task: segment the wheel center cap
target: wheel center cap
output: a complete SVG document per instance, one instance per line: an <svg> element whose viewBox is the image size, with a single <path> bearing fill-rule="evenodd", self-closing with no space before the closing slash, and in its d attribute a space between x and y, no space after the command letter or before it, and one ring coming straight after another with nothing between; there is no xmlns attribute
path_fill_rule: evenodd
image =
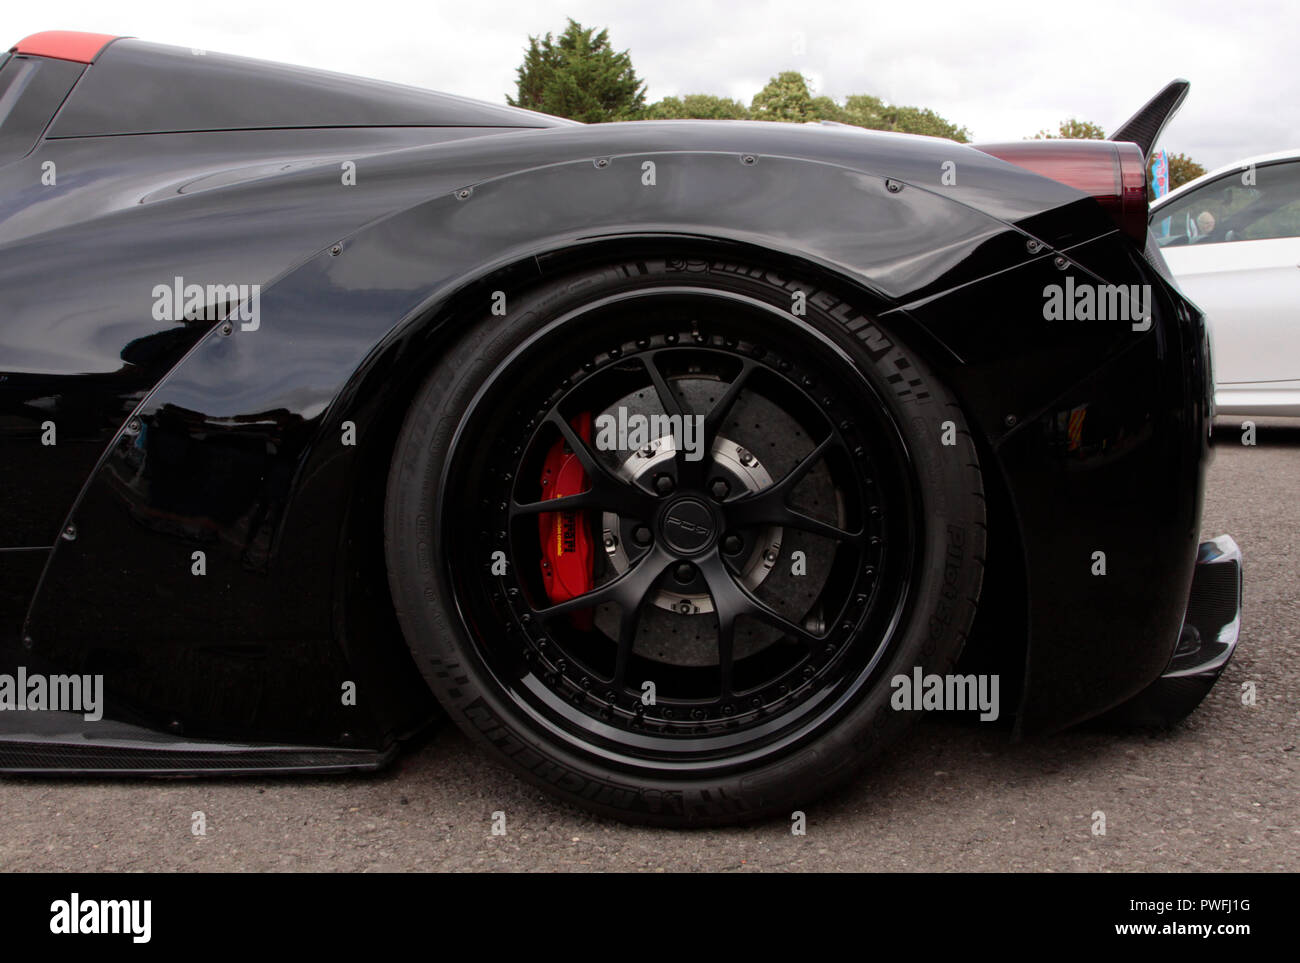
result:
<svg viewBox="0 0 1300 963"><path fill-rule="evenodd" d="M663 514L660 525L663 539L673 551L686 555L697 554L711 546L717 535L717 521L711 508L699 498L684 497L669 505Z"/></svg>

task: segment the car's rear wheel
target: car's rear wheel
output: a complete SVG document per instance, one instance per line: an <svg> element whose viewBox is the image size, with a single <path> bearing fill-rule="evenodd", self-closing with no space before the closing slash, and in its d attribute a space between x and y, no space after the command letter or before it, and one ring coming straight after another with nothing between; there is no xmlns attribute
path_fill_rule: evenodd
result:
<svg viewBox="0 0 1300 963"><path fill-rule="evenodd" d="M417 394L401 434L390 474L386 519L389 577L402 631L435 693L459 726L527 779L572 802L620 818L675 825L727 822L793 810L844 779L901 731L911 713L891 708L891 677L944 671L954 663L970 625L981 581L985 539L981 473L960 409L918 356L817 285L732 263L640 261L587 271L514 297L505 319L486 316L445 355Z"/></svg>

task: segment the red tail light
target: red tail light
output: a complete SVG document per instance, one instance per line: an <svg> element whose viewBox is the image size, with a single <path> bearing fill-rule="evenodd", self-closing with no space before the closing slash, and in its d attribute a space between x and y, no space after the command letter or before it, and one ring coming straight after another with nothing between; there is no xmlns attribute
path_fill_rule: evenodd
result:
<svg viewBox="0 0 1300 963"><path fill-rule="evenodd" d="M977 146L979 150L1021 167L1075 188L1094 197L1103 207L1121 230L1139 243L1146 242L1148 215L1145 158L1140 147L1134 143L1091 140L1047 139Z"/></svg>

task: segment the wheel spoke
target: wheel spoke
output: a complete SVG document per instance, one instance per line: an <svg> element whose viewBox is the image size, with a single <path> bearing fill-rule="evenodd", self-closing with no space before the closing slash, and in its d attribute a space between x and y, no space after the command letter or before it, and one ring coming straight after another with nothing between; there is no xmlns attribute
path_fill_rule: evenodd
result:
<svg viewBox="0 0 1300 963"><path fill-rule="evenodd" d="M592 608L611 602L619 605L621 612L626 614L630 610L635 617L672 557L655 545L640 560L633 563L629 569L603 585L575 597L534 611L539 617L547 620L577 610Z"/></svg>
<svg viewBox="0 0 1300 963"><path fill-rule="evenodd" d="M718 554L712 553L698 563L707 585L712 599L719 629L719 649L720 687L724 699L733 693L734 646L736 620L742 616L748 617L772 626L810 646L817 644L822 638L785 617L755 597L735 580Z"/></svg>
<svg viewBox="0 0 1300 963"><path fill-rule="evenodd" d="M833 444L833 437L829 437L820 443L779 481L768 487L724 505L728 526L734 528L764 525L788 527L845 543L859 543L865 533L860 529L854 532L814 518L789 506L787 500L799 483L821 459Z"/></svg>
<svg viewBox="0 0 1300 963"><path fill-rule="evenodd" d="M697 486L705 473L709 450L707 443L703 438L697 440L702 447L701 459L695 461L687 460L685 446L686 420L697 416L678 396L658 365L659 351L642 357L645 367L665 414L678 419L682 434L680 438L674 436L674 456L672 462L676 487Z"/></svg>
<svg viewBox="0 0 1300 963"><path fill-rule="evenodd" d="M732 529L760 526L777 526L799 530L846 544L859 544L865 535L862 529L851 531L813 517L789 507L774 489L769 488L731 503L726 503L727 525Z"/></svg>
<svg viewBox="0 0 1300 963"><path fill-rule="evenodd" d="M778 482L768 488L765 492L779 493L782 500L788 497L802 480L821 459L831 447L835 444L834 435L829 435L795 466Z"/></svg>
<svg viewBox="0 0 1300 963"><path fill-rule="evenodd" d="M861 541L864 533L861 529L852 532L786 507L785 511L780 514L781 520L778 524L841 542L855 544Z"/></svg>
<svg viewBox="0 0 1300 963"><path fill-rule="evenodd" d="M593 608L606 603L616 604L619 608L619 623L614 673L611 682L617 689L625 686L627 669L631 658L641 611L671 558L657 546L650 549L644 557L625 572L604 585L574 598L547 607L537 612L538 617L548 621L558 616L578 610Z"/></svg>
<svg viewBox="0 0 1300 963"><path fill-rule="evenodd" d="M734 692L734 649L735 627L738 615L730 609L725 610L715 601L715 613L718 626L719 694L720 699L730 698Z"/></svg>
<svg viewBox="0 0 1300 963"><path fill-rule="evenodd" d="M615 666L612 682L616 690L626 686L626 674L635 642L636 631L639 624L640 612L648 593L648 588L646 593L640 596L640 600L631 605L620 607L620 613Z"/></svg>
<svg viewBox="0 0 1300 963"><path fill-rule="evenodd" d="M578 458L584 469L591 487L585 492L570 497L590 496L590 505L613 511L624 517L644 520L654 511L655 498L633 483L620 478L602 463L591 448L558 412L553 412L545 419L560 431L568 447ZM565 509L555 507L562 498L548 501L515 504L527 514Z"/></svg>
<svg viewBox="0 0 1300 963"><path fill-rule="evenodd" d="M696 460L688 460L684 445L675 451L674 464L677 486L703 487L708 478L712 462L713 445L723 425L756 365L748 359L743 359L740 370L724 390L722 394L702 418L698 441L701 457ZM682 429L685 433L685 419L694 417L698 414L687 407L676 394L658 366L658 352L644 357L643 362L665 413L682 418Z"/></svg>
<svg viewBox="0 0 1300 963"><path fill-rule="evenodd" d="M730 382L702 420L699 442L703 455L698 461L687 461L683 453L679 453L679 477L683 483L702 488L709 482L713 463L713 446L726 419L733 408L753 367L753 362L745 360L735 378Z"/></svg>
<svg viewBox="0 0 1300 963"><path fill-rule="evenodd" d="M568 448L577 456L584 469L589 477L599 477L608 473L605 468L587 442L582 438L565 417L559 414L558 410L554 410L547 416L546 420L560 431Z"/></svg>
<svg viewBox="0 0 1300 963"><path fill-rule="evenodd" d="M590 508L605 508L594 489L582 492L539 501L524 503L512 500L509 512L511 517L580 510Z"/></svg>
<svg viewBox="0 0 1300 963"><path fill-rule="evenodd" d="M657 395L665 413L671 416L688 417L691 413L678 397L658 366L657 352L642 356L642 360Z"/></svg>
<svg viewBox="0 0 1300 963"><path fill-rule="evenodd" d="M742 362L741 369L729 384L720 398L713 404L704 421L704 442L706 451L710 451L719 432L755 367L755 363L747 359Z"/></svg>

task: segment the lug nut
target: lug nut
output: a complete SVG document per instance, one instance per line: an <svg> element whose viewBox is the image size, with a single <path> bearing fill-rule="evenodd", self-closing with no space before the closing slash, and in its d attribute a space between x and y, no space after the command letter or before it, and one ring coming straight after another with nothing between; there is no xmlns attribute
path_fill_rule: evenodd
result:
<svg viewBox="0 0 1300 963"><path fill-rule="evenodd" d="M633 539L638 545L645 546L650 544L652 540L652 534L648 526L640 525L633 530Z"/></svg>
<svg viewBox="0 0 1300 963"><path fill-rule="evenodd" d="M678 582L685 584L691 582L695 575L695 568L690 562L683 562L676 566L674 572L674 576Z"/></svg>
<svg viewBox="0 0 1300 963"><path fill-rule="evenodd" d="M723 551L728 554L733 555L737 554L742 550L744 545L743 540L739 535L733 534L729 534L723 539L722 544Z"/></svg>
<svg viewBox="0 0 1300 963"><path fill-rule="evenodd" d="M657 474L654 480L654 486L656 491L661 495L666 495L672 492L675 486L672 476L667 474Z"/></svg>
<svg viewBox="0 0 1300 963"><path fill-rule="evenodd" d="M712 494L715 499L720 501L725 499L730 494L730 487L727 481L721 478L716 478L711 482L710 489Z"/></svg>

